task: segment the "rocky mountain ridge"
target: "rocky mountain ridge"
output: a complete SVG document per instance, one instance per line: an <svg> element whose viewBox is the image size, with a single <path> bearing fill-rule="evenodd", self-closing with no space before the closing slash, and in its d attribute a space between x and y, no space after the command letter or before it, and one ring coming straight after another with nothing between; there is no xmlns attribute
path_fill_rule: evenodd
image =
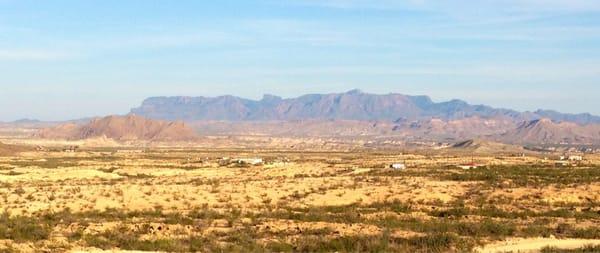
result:
<svg viewBox="0 0 600 253"><path fill-rule="evenodd" d="M365 93L358 90L352 90L344 93L316 94L305 95L295 98L283 98L271 95L266 95L260 100L253 100L228 95L216 97L155 97L146 99L141 106L132 109L131 113L154 119L191 121L210 120L238 121L301 120L339 120L384 121L438 119L447 121L475 117L494 119L508 119L516 123L544 118L548 118L557 121L565 121L580 124L600 123L600 117L589 114L566 114L548 110L540 110L533 112L520 112L515 110L496 108L484 105L473 105L461 100L454 100L436 103L426 96L412 96L392 93L383 95Z"/></svg>

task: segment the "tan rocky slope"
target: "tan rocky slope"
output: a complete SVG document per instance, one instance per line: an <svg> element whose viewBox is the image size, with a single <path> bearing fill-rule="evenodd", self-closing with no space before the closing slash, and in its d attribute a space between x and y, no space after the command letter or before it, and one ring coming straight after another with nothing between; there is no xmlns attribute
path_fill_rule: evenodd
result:
<svg viewBox="0 0 600 253"><path fill-rule="evenodd" d="M76 140L101 137L104 137L120 141L134 141L138 140L149 141L189 141L197 138L195 131L187 126L182 122L172 122L157 120L153 120L134 115L129 115L125 116L109 116L102 118L97 118L92 120L88 123L82 125L72 124L66 124L51 128L43 129L37 133L37 136L43 138Z"/></svg>
<svg viewBox="0 0 600 253"><path fill-rule="evenodd" d="M579 125L579 124L568 122L555 122L549 119L541 119L521 123L516 128L501 135L497 139L504 142L517 143L533 143L556 144L562 143L577 144L587 144L591 143L595 144L600 143L600 125L596 124Z"/></svg>
<svg viewBox="0 0 600 253"><path fill-rule="evenodd" d="M197 130L207 135L246 135L269 136L354 137L363 137L368 136L381 138L390 137L410 140L415 139L430 140L454 143L465 140L476 139L494 141L498 143L521 144L600 144L600 124L589 124L583 125L567 122L557 122L547 119L528 121L517 123L506 117L488 118L474 117L452 120L435 119L417 120L375 121L341 120L307 120L285 121L196 121L188 123Z"/></svg>
<svg viewBox="0 0 600 253"><path fill-rule="evenodd" d="M406 135L428 137L434 139L453 139L462 140L503 133L508 129L514 128L515 124L510 120L503 118L488 119L479 117L470 117L456 120L449 120L433 119L408 122L397 122L394 128L394 132L403 133Z"/></svg>
<svg viewBox="0 0 600 253"><path fill-rule="evenodd" d="M208 135L249 135L282 136L367 136L426 137L434 139L443 139L447 138L459 140L469 139L484 135L491 135L504 133L508 129L517 127L510 120L502 119L486 119L478 117L471 117L462 119L446 121L439 119L432 119L415 121L399 120L394 122L386 121L331 120L308 120L286 121L242 121L238 122L224 121L197 121L188 123L201 132Z"/></svg>
<svg viewBox="0 0 600 253"><path fill-rule="evenodd" d="M455 143L452 147L451 145L451 150L456 151L460 151L478 154L503 153L525 153L525 149L520 146L505 144L486 140L478 139L473 139Z"/></svg>

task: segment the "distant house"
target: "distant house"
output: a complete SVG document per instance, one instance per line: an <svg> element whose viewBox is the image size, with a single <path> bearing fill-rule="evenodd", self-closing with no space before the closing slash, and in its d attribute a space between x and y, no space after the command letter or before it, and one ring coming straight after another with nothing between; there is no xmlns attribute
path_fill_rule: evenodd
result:
<svg viewBox="0 0 600 253"><path fill-rule="evenodd" d="M471 163L467 164L463 164L456 166L462 169L468 170L469 169L476 169L482 166L479 165L474 163Z"/></svg>
<svg viewBox="0 0 600 253"><path fill-rule="evenodd" d="M241 158L237 159L235 159L231 162L235 163L242 164L256 165L260 165L264 163L263 159L261 158Z"/></svg>
<svg viewBox="0 0 600 253"><path fill-rule="evenodd" d="M391 164L390 167L391 168L397 170L402 170L406 169L406 165L402 163L393 163L395 164Z"/></svg>
<svg viewBox="0 0 600 253"><path fill-rule="evenodd" d="M583 161L583 156L577 155L572 155L568 157L568 160L571 161Z"/></svg>

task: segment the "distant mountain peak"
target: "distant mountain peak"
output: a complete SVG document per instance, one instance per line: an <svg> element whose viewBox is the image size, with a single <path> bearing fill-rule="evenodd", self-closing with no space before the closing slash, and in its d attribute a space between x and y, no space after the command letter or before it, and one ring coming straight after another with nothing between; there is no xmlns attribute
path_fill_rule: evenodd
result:
<svg viewBox="0 0 600 253"><path fill-rule="evenodd" d="M533 113L541 118L549 118L556 122L571 122L581 124L583 125L593 123L600 123L600 117L587 113L572 114L568 113L561 113L554 110L547 110L539 109Z"/></svg>
<svg viewBox="0 0 600 253"><path fill-rule="evenodd" d="M260 100L263 101L278 101L282 100L282 97L274 95L268 94L264 94L262 99Z"/></svg>
<svg viewBox="0 0 600 253"><path fill-rule="evenodd" d="M353 89L348 91L344 94L352 95L356 95L365 93L362 90L358 89Z"/></svg>
<svg viewBox="0 0 600 253"><path fill-rule="evenodd" d="M41 121L36 119L22 118L24 119L19 119L12 122L10 123L19 124L23 124L36 123L40 123Z"/></svg>

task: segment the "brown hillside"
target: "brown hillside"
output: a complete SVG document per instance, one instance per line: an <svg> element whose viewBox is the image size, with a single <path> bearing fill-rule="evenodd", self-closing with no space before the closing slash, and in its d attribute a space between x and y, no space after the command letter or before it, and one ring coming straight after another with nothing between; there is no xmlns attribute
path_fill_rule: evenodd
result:
<svg viewBox="0 0 600 253"><path fill-rule="evenodd" d="M125 116L111 116L95 119L84 125L65 124L54 128L40 130L38 135L43 138L62 139L84 139L100 137L105 137L120 141L133 141L137 140L156 141L186 141L195 139L196 137L194 130L188 127L183 122L171 122L147 119L136 115L129 115Z"/></svg>
<svg viewBox="0 0 600 253"><path fill-rule="evenodd" d="M595 124L581 125L575 123L565 122L554 122L549 119L540 119L521 123L517 128L500 136L500 139L507 142L518 143L544 143L551 144L566 143L575 144L596 143L600 143L600 125Z"/></svg>
<svg viewBox="0 0 600 253"><path fill-rule="evenodd" d="M471 117L461 119L445 121L441 119L433 119L409 122L401 122L393 129L398 132L404 132L414 136L423 136L440 139L446 138L457 139L466 139L501 133L508 129L514 128L514 124L509 120L500 117L491 119L486 119L478 117Z"/></svg>
<svg viewBox="0 0 600 253"><path fill-rule="evenodd" d="M478 139L473 139L455 143L451 148L451 150L456 151L460 151L478 154L508 153L514 153L512 154L520 153L524 153L525 149L519 146L506 144L490 141Z"/></svg>

